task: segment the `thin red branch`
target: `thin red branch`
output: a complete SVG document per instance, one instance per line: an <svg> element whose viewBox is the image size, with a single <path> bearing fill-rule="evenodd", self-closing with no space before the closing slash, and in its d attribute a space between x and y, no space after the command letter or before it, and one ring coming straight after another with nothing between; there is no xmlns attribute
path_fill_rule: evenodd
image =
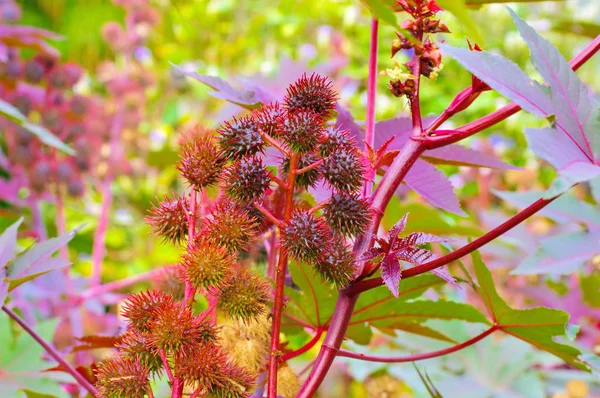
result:
<svg viewBox="0 0 600 398"><path fill-rule="evenodd" d="M167 358L165 351L161 349L159 352L160 357L166 372L168 378L170 382L174 383L174 378L169 364Z"/></svg>
<svg viewBox="0 0 600 398"><path fill-rule="evenodd" d="M80 300L86 300L96 296L108 293L122 289L143 281L147 281L163 272L162 268L158 268L160 269L155 269L136 275L119 280L103 284L89 289L82 293L79 297Z"/></svg>
<svg viewBox="0 0 600 398"><path fill-rule="evenodd" d="M296 175L299 175L314 169L318 167L323 163L325 159L321 159L303 168L296 170Z"/></svg>
<svg viewBox="0 0 600 398"><path fill-rule="evenodd" d="M262 206L256 203L252 205L262 214L274 224L277 226L281 225L281 221L274 216L271 212Z"/></svg>
<svg viewBox="0 0 600 398"><path fill-rule="evenodd" d="M59 352L47 342L21 318L13 311L5 306L2 306L2 310L25 330L28 334L32 336L34 340L43 347L54 360L56 360L65 371L72 375L79 385L89 392L93 396L97 396L98 392L96 388L81 374L61 356Z"/></svg>
<svg viewBox="0 0 600 398"><path fill-rule="evenodd" d="M283 362L301 355L311 349L320 339L324 331L324 328L318 328L315 335L307 344L296 350L286 353L281 359Z"/></svg>
<svg viewBox="0 0 600 398"><path fill-rule="evenodd" d="M471 253L515 227L549 204L559 196L548 199L540 199L521 211L511 218L479 238L452 252L428 262L402 271L402 279L413 277L438 268L463 257ZM353 294L357 294L373 288L382 285L383 281L381 277L375 278L359 282L347 289Z"/></svg>
<svg viewBox="0 0 600 398"><path fill-rule="evenodd" d="M276 182L282 189L287 190L287 184L283 180L278 177L273 173L270 171L269 170L269 175L272 181Z"/></svg>
<svg viewBox="0 0 600 398"><path fill-rule="evenodd" d="M340 350L337 355L341 357L345 357L363 360L372 362L393 363L411 362L438 357L459 351L476 343L488 336L499 328L495 325L478 335L462 343L443 349L431 352L398 357L387 357L367 355L344 350Z"/></svg>
<svg viewBox="0 0 600 398"><path fill-rule="evenodd" d="M371 22L371 30L369 56L367 84L367 98L366 113L365 136L365 153L369 147L374 148L374 142L375 117L376 97L377 80L378 36L378 20L373 18ZM369 197L372 195L373 183L370 179L366 179L364 186L363 197Z"/></svg>
<svg viewBox="0 0 600 398"><path fill-rule="evenodd" d="M292 156L291 152L281 143L274 138L267 134L263 132L262 131L261 136L262 138L280 151L280 152L288 157Z"/></svg>

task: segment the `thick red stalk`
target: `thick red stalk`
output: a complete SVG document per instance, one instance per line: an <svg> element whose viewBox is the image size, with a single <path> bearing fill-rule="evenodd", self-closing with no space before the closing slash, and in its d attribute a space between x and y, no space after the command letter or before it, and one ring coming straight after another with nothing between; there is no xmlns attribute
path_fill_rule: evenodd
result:
<svg viewBox="0 0 600 398"><path fill-rule="evenodd" d="M365 130L365 153L369 147L374 148L375 111L376 101L377 75L378 41L378 20L374 17L371 22L371 31L368 68L367 87L366 121ZM370 197L372 193L373 183L369 178L365 182L363 194L364 197Z"/></svg>
<svg viewBox="0 0 600 398"><path fill-rule="evenodd" d="M500 328L495 325L485 331L474 337L462 343L443 349L431 352L398 357L389 357L375 356L351 352L350 351L342 350L338 351L338 356L358 359L371 362L392 363L398 363L411 362L438 357L459 351L478 342Z"/></svg>
<svg viewBox="0 0 600 398"><path fill-rule="evenodd" d="M17 323L43 347L54 360L56 360L65 371L72 375L79 385L89 392L93 396L98 396L98 391L92 384L61 356L61 354L57 351L48 343L20 317L14 312L5 306L2 306L2 310Z"/></svg>
<svg viewBox="0 0 600 398"><path fill-rule="evenodd" d="M452 252L428 262L402 271L402 280L428 272L457 260L469 254L485 245L518 225L549 204L559 196L548 199L540 199L521 211L511 218L479 238ZM359 282L349 288L352 294L357 294L378 286L383 285L383 281L381 277L375 278Z"/></svg>
<svg viewBox="0 0 600 398"><path fill-rule="evenodd" d="M279 346L282 314L283 314L285 278L287 269L288 255L284 248L280 248L278 261L275 278L275 289L273 311L271 341L268 369L267 397L272 398L277 398L277 373L280 356ZM283 214L283 221L288 221L291 217L293 206L294 191L299 160L299 155L295 154L290 157L290 166L287 178L287 188L285 194L285 202Z"/></svg>
<svg viewBox="0 0 600 398"><path fill-rule="evenodd" d="M149 280L155 276L158 276L163 270L159 268L160 269L155 269L136 275L119 280L107 283L88 289L84 292L78 297L79 301L85 300L107 293L119 290L137 283Z"/></svg>

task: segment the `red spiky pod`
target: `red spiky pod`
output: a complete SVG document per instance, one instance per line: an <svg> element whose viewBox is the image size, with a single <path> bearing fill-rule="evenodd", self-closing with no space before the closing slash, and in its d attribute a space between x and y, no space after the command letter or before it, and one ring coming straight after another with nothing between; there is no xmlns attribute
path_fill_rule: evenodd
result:
<svg viewBox="0 0 600 398"><path fill-rule="evenodd" d="M323 135L319 148L320 153L323 158L327 157L340 150L352 150L357 148L356 141L351 135L349 130L340 128L328 127Z"/></svg>
<svg viewBox="0 0 600 398"><path fill-rule="evenodd" d="M243 398L248 397L251 389L256 379L247 371L233 362L222 350L220 347L213 345L205 346L194 346L174 356L174 369L175 377L185 380L186 384L194 388L201 386L206 393L213 397L228 398Z"/></svg>
<svg viewBox="0 0 600 398"><path fill-rule="evenodd" d="M154 316L156 311L161 311L162 309L174 305L174 298L160 291L152 290L129 296L124 303L122 311L122 316L128 319L130 328L135 331L141 333L146 333L150 332L149 322Z"/></svg>
<svg viewBox="0 0 600 398"><path fill-rule="evenodd" d="M350 193L359 190L364 181L363 173L364 167L359 151L354 148L352 149L341 148L331 153L323 162L320 167L320 171L323 177L328 183L332 187L339 191Z"/></svg>
<svg viewBox="0 0 600 398"><path fill-rule="evenodd" d="M232 122L224 122L217 131L220 135L219 140L219 146L227 157L233 159L238 159L247 155L252 155L263 151L265 143L260 134L260 129L255 119L251 116L245 116L241 118L233 117Z"/></svg>
<svg viewBox="0 0 600 398"><path fill-rule="evenodd" d="M323 134L323 120L319 114L309 110L302 110L294 112L287 112L285 116L280 118L278 123L277 134L289 147L294 152L298 154L303 154L314 151L318 144Z"/></svg>
<svg viewBox="0 0 600 398"><path fill-rule="evenodd" d="M257 124L262 131L270 136L274 136L278 135L277 128L279 118L285 115L285 110L278 102L274 102L263 106L259 109L254 111L253 116Z"/></svg>
<svg viewBox="0 0 600 398"><path fill-rule="evenodd" d="M185 197L176 196L172 199L165 195L163 200L151 209L151 215L146 217L147 223L152 226L152 232L156 235L161 237L165 240L175 244L179 244L187 238L188 231L187 208L187 201Z"/></svg>
<svg viewBox="0 0 600 398"><path fill-rule="evenodd" d="M152 350L147 341L147 335L130 330L121 335L121 340L115 347L120 350L121 355L140 362L142 366L148 369L148 373L152 376L157 376L163 371L163 363L158 352Z"/></svg>
<svg viewBox="0 0 600 398"><path fill-rule="evenodd" d="M284 223L281 228L281 243L291 256L297 260L312 263L315 261L327 251L330 245L331 232L322 218L315 218L314 215L306 211L296 211L289 220Z"/></svg>
<svg viewBox="0 0 600 398"><path fill-rule="evenodd" d="M335 231L345 236L355 236L363 233L368 226L371 218L371 209L368 202L358 194L335 192L331 197L323 208L323 214L329 226Z"/></svg>
<svg viewBox="0 0 600 398"><path fill-rule="evenodd" d="M232 200L245 204L253 202L263 196L268 189L271 181L270 174L263 164L262 159L257 156L248 156L235 161L231 166L227 168L224 176L225 190L228 195Z"/></svg>
<svg viewBox="0 0 600 398"><path fill-rule="evenodd" d="M271 299L271 291L269 282L260 276L245 269L240 269L231 276L227 281L227 285L223 287L219 296L217 307L228 314L231 318L245 322L250 321L261 315L266 313Z"/></svg>
<svg viewBox="0 0 600 398"><path fill-rule="evenodd" d="M304 110L309 110L316 113L325 119L329 118L333 113L338 96L334 90L331 81L326 77L313 73L309 78L305 74L294 83L288 87L284 102L286 109L291 113Z"/></svg>
<svg viewBox="0 0 600 398"><path fill-rule="evenodd" d="M355 270L353 263L353 257L350 247L345 245L342 239L336 239L334 244L330 245L327 251L324 252L318 259L314 265L315 268L324 280L337 288L344 288L353 279Z"/></svg>
<svg viewBox="0 0 600 398"><path fill-rule="evenodd" d="M148 345L156 350L163 350L168 353L172 353L199 344L207 344L216 340L216 329L210 324L208 320L204 320L194 315L189 307L185 306L182 302L173 302L171 305L165 306L154 312L154 315L149 323L150 332L147 339Z"/></svg>
<svg viewBox="0 0 600 398"><path fill-rule="evenodd" d="M226 202L215 207L211 214L212 218L206 219L206 226L203 235L209 240L225 248L231 253L236 253L246 247L255 235L257 224L256 220L249 216L248 212L230 202Z"/></svg>
<svg viewBox="0 0 600 398"><path fill-rule="evenodd" d="M206 239L201 238L196 243L193 248L183 255L182 262L185 278L196 288L201 288L218 287L222 286L230 270L234 268L236 263L236 259L225 248Z"/></svg>
<svg viewBox="0 0 600 398"><path fill-rule="evenodd" d="M296 182L297 187L305 189L311 186L315 186L318 181L320 177L319 167L315 168L297 175ZM319 159L317 155L313 153L308 153L301 156L298 163L298 169L306 167L319 161ZM282 161L280 168L283 175L287 177L289 170L290 163L290 159L286 157Z"/></svg>
<svg viewBox="0 0 600 398"><path fill-rule="evenodd" d="M176 168L180 171L183 178L186 179L190 186L198 191L217 182L227 160L225 156L218 147L212 135L207 134L198 136L184 145L180 161Z"/></svg>
<svg viewBox="0 0 600 398"><path fill-rule="evenodd" d="M120 357L119 356L110 359L100 364L96 372L97 381L96 386L102 398L144 398L151 388L149 380L149 371L147 367L143 366L139 360L135 360L128 357Z"/></svg>
<svg viewBox="0 0 600 398"><path fill-rule="evenodd" d="M183 299L185 291L184 276L184 268L180 265L176 265L174 266L165 266L159 274L153 278L153 286L155 286L157 290L161 291L171 296L178 301Z"/></svg>

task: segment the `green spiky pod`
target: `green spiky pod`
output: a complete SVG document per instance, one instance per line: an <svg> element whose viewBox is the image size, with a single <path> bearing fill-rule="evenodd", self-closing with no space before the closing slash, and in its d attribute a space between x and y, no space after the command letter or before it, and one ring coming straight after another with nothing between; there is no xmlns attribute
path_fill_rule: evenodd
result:
<svg viewBox="0 0 600 398"><path fill-rule="evenodd" d="M142 365L146 368L151 376L155 376L160 375L163 370L163 363L159 353L149 347L146 334L142 334L132 330L129 330L121 336L121 340L115 347L120 351L121 355L126 356L134 360L139 360Z"/></svg>
<svg viewBox="0 0 600 398"><path fill-rule="evenodd" d="M309 110L319 115L325 119L329 118L333 114L338 97L329 78L327 78L314 73L309 78L305 74L288 87L286 95L284 99L284 105L289 112L295 112L305 110Z"/></svg>
<svg viewBox="0 0 600 398"><path fill-rule="evenodd" d="M185 197L175 196L173 200L165 195L164 200L160 202L151 209L150 215L146 217L146 221L152 228L152 232L166 241L176 244L180 244L187 239L188 230L187 207L187 201Z"/></svg>
<svg viewBox="0 0 600 398"><path fill-rule="evenodd" d="M96 371L96 375L97 379L96 386L102 398L121 398L125 397L132 398L144 398L151 388L149 378L149 372L148 368L142 365L140 361L127 357L118 356L101 363Z"/></svg>
<svg viewBox="0 0 600 398"><path fill-rule="evenodd" d="M232 200L245 204L253 202L263 196L268 189L271 181L270 174L263 164L262 159L256 156L248 156L235 161L231 166L227 168L224 176L225 190L228 195Z"/></svg>
<svg viewBox="0 0 600 398"><path fill-rule="evenodd" d="M334 231L346 236L356 236L362 234L368 227L372 214L371 209L368 202L358 194L335 192L327 202L323 208L323 214L328 224Z"/></svg>
<svg viewBox="0 0 600 398"><path fill-rule="evenodd" d="M150 333L150 320L154 317L155 312L174 304L174 298L161 291L153 290L130 295L125 301L121 312L122 316L128 320L131 329L139 333Z"/></svg>
<svg viewBox="0 0 600 398"><path fill-rule="evenodd" d="M331 187L338 191L349 193L358 191L361 187L364 181L363 173L364 167L359 151L355 149L349 149L341 148L333 152L324 160L320 167L320 171L324 178Z"/></svg>
<svg viewBox="0 0 600 398"><path fill-rule="evenodd" d="M327 127L322 137L319 147L320 154L324 158L342 149L347 150L358 149L355 139L351 135L349 130L340 128L331 127Z"/></svg>
<svg viewBox="0 0 600 398"><path fill-rule="evenodd" d="M353 257L350 247L345 245L341 239L336 239L334 244L330 245L328 250L317 260L314 266L317 271L325 281L331 284L337 288L342 288L348 285L354 276L355 269L353 263Z"/></svg>
<svg viewBox="0 0 600 398"><path fill-rule="evenodd" d="M235 363L225 354L221 348L215 345L208 345L204 346L195 346L178 353L174 357L174 376L185 381L185 384L195 389L198 386L202 386L205 391L212 397L223 398L245 398L249 396L250 391L256 380L249 372Z"/></svg>
<svg viewBox="0 0 600 398"><path fill-rule="evenodd" d="M231 318L245 322L248 322L267 312L269 304L271 300L271 289L268 281L260 276L245 269L240 269L229 278L226 285L221 290L218 301L217 308L227 313Z"/></svg>
<svg viewBox="0 0 600 398"><path fill-rule="evenodd" d="M165 266L158 275L154 276L152 280L156 289L165 293L171 296L176 300L183 300L185 292L184 277L184 268L180 265L175 266Z"/></svg>
<svg viewBox="0 0 600 398"><path fill-rule="evenodd" d="M240 118L233 118L231 122L224 122L217 131L219 134L219 145L224 154L230 159L238 159L245 156L263 152L265 145L264 141L260 134L260 129L253 116L245 116Z"/></svg>
<svg viewBox="0 0 600 398"><path fill-rule="evenodd" d="M263 106L259 109L253 112L253 116L257 124L262 131L267 134L273 137L277 136L278 133L277 128L279 118L285 115L285 110L278 102L274 102Z"/></svg>
<svg viewBox="0 0 600 398"><path fill-rule="evenodd" d="M304 189L313 186L319 181L320 175L319 168L317 167L301 174L297 175L296 182L296 187ZM301 169L317 162L319 159L317 155L313 153L308 153L301 156L298 163L298 169ZM290 163L290 159L286 157L282 161L280 167L281 172L283 176L287 177L289 171Z"/></svg>
<svg viewBox="0 0 600 398"><path fill-rule="evenodd" d="M182 256L182 262L185 278L194 288L202 288L219 287L223 285L229 272L236 265L236 258L223 247L207 239L200 238L192 248Z"/></svg>
<svg viewBox="0 0 600 398"><path fill-rule="evenodd" d="M227 160L224 154L217 145L213 136L209 134L196 136L184 145L179 163L176 167L181 173L182 177L186 180L191 187L198 191L208 186L214 185L218 180Z"/></svg>
<svg viewBox="0 0 600 398"><path fill-rule="evenodd" d="M256 235L258 224L256 220L250 216L248 212L242 208L230 202L226 202L218 205L211 213L211 218L206 219L206 225L201 236L225 248L231 253L236 253L247 247L251 240Z"/></svg>
<svg viewBox="0 0 600 398"><path fill-rule="evenodd" d="M296 211L289 220L284 223L281 227L281 245L294 259L312 264L328 250L331 243L331 234L329 229L325 222L322 218L315 218L314 215L306 211Z"/></svg>
<svg viewBox="0 0 600 398"><path fill-rule="evenodd" d="M322 138L322 134L324 130L323 125L323 121L320 115L310 110L302 110L295 112L287 112L285 116L280 118L277 129L278 135L294 153L303 154L314 151Z"/></svg>

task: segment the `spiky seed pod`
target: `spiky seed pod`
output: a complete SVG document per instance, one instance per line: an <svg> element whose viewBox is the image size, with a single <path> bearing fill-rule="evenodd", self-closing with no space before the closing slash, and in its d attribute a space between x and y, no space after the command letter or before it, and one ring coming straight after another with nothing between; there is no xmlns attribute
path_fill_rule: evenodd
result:
<svg viewBox="0 0 600 398"><path fill-rule="evenodd" d="M363 172L364 168L359 152L355 149L350 150L342 149L332 153L329 157L325 158L320 168L323 177L331 187L339 191L350 193L358 191L364 182Z"/></svg>
<svg viewBox="0 0 600 398"><path fill-rule="evenodd" d="M159 350L163 350L168 353L178 352L180 350L200 344L207 344L216 340L216 329L207 321L201 319L193 314L190 308L185 306L182 302L174 302L173 304L160 309L160 311L155 311L154 315L149 324L150 332L148 335L148 345L154 349Z"/></svg>
<svg viewBox="0 0 600 398"><path fill-rule="evenodd" d="M334 244L330 245L328 250L314 264L315 268L324 280L337 288L344 288L353 279L355 270L353 263L353 257L350 248L343 243L341 239L336 239Z"/></svg>
<svg viewBox="0 0 600 398"><path fill-rule="evenodd" d="M329 226L335 231L346 236L355 236L364 232L368 226L371 218L371 209L368 202L358 194L354 194L335 192L323 208L323 214Z"/></svg>
<svg viewBox="0 0 600 398"><path fill-rule="evenodd" d="M128 319L131 329L140 333L146 333L150 332L150 320L154 317L156 312L160 311L164 308L174 305L174 298L160 291L152 290L129 296L124 303L122 310L122 316Z"/></svg>
<svg viewBox="0 0 600 398"><path fill-rule="evenodd" d="M133 360L138 360L148 371L151 376L157 376L163 371L163 362L158 353L149 346L147 339L147 335L130 330L121 335L121 341L116 346L123 356L127 357Z"/></svg>
<svg viewBox="0 0 600 398"><path fill-rule="evenodd" d="M143 366L139 360L135 360L128 357L114 357L105 362L101 363L96 371L96 375L98 380L96 384L101 397L106 398L121 398L125 397L132 398L144 398L150 389L149 375L149 371L147 367Z"/></svg>
<svg viewBox="0 0 600 398"><path fill-rule="evenodd" d="M225 165L227 160L225 156L218 147L213 136L207 134L198 136L184 145L180 161L176 168L180 171L183 178L186 179L190 186L199 191L203 188L212 185L216 183Z"/></svg>
<svg viewBox="0 0 600 398"><path fill-rule="evenodd" d="M219 296L217 307L221 310L226 312L231 318L239 320L243 322L247 322L267 312L267 306L270 301L271 295L271 291L269 283L263 278L258 275L243 269L238 271L228 279L227 286L223 287Z"/></svg>
<svg viewBox="0 0 600 398"><path fill-rule="evenodd" d="M300 383L298 377L290 367L286 363L279 368L277 374L277 395L286 398L292 398L296 397L300 389Z"/></svg>
<svg viewBox="0 0 600 398"><path fill-rule="evenodd" d="M265 133L271 136L277 136L278 133L277 128L279 118L285 114L285 110L278 102L274 102L261 107L260 109L254 111L253 115L256 122L261 130Z"/></svg>
<svg viewBox="0 0 600 398"><path fill-rule="evenodd" d="M207 239L225 248L231 253L236 253L245 248L256 233L256 229L257 225L256 220L249 216L248 212L237 206L232 203L224 203L217 206L212 212L212 218L206 220L206 225L203 236Z"/></svg>
<svg viewBox="0 0 600 398"><path fill-rule="evenodd" d="M324 158L340 150L352 150L358 148L355 139L351 135L350 131L346 129L332 127L328 127L325 131L322 137L322 140L319 146L320 155Z"/></svg>
<svg viewBox="0 0 600 398"><path fill-rule="evenodd" d="M278 128L278 134L281 138L289 147L292 151L299 154L303 154L314 151L322 137L323 129L323 120L318 114L309 110L302 110L295 112L287 112L287 114L279 119Z"/></svg>
<svg viewBox="0 0 600 398"><path fill-rule="evenodd" d="M154 285L156 289L165 293L173 297L177 302L183 299L185 294L184 269L180 264L175 266L165 266L157 276L153 278Z"/></svg>
<svg viewBox="0 0 600 398"><path fill-rule="evenodd" d="M310 110L318 114L324 118L330 117L335 109L336 100L339 98L333 89L331 81L327 78L314 73L309 78L305 74L294 83L288 87L284 102L285 106L289 112L294 112L302 110Z"/></svg>
<svg viewBox="0 0 600 398"><path fill-rule="evenodd" d="M244 323L239 321L231 320L222 326L219 332L220 344L224 351L228 353L235 362L246 369L253 374L259 374L264 368L268 360L270 350L269 345L271 330L271 321L268 314L266 313Z"/></svg>
<svg viewBox="0 0 600 398"><path fill-rule="evenodd" d="M262 159L256 156L250 156L239 159L226 169L224 178L225 186L225 190L230 198L235 201L245 204L250 203L260 198L268 190L271 180L270 175L266 168L263 164Z"/></svg>
<svg viewBox="0 0 600 398"><path fill-rule="evenodd" d="M378 372L369 376L365 381L365 387L371 396L395 398L400 398L412 396L410 388L400 380L386 373Z"/></svg>
<svg viewBox="0 0 600 398"><path fill-rule="evenodd" d="M297 187L305 189L316 184L320 177L319 169L318 167L298 175L297 174L296 183ZM298 168L300 169L311 165L318 161L319 159L316 154L312 153L307 153L300 157L298 164ZM280 168L281 171L284 176L288 175L290 164L290 159L286 157L282 161Z"/></svg>
<svg viewBox="0 0 600 398"><path fill-rule="evenodd" d="M182 262L185 278L196 288L220 287L224 282L230 270L235 266L236 260L225 248L206 239L199 239L196 243L193 248L183 255Z"/></svg>
<svg viewBox="0 0 600 398"><path fill-rule="evenodd" d="M173 200L165 195L164 200L152 208L150 215L146 217L147 223L152 226L152 232L156 235L161 237L165 240L175 244L179 244L187 238L188 231L187 208L187 201L185 197L175 196Z"/></svg>
<svg viewBox="0 0 600 398"><path fill-rule="evenodd" d="M281 228L281 243L291 256L297 260L312 263L325 253L330 245L331 232L322 218L315 218L314 215L306 211L296 211L289 220L284 223Z"/></svg>
<svg viewBox="0 0 600 398"><path fill-rule="evenodd" d="M219 146L228 158L237 159L247 155L252 155L263 151L265 143L260 134L260 128L252 116L245 116L241 118L233 118L231 122L226 122L221 125L217 131L220 135L219 142Z"/></svg>
<svg viewBox="0 0 600 398"><path fill-rule="evenodd" d="M182 352L176 354L174 358L174 363L175 377L185 380L186 384L194 388L198 385L203 387L205 391L212 397L225 398L243 398L248 397L250 391L256 379L244 369L233 362L218 346L212 345L205 346L195 346Z"/></svg>

